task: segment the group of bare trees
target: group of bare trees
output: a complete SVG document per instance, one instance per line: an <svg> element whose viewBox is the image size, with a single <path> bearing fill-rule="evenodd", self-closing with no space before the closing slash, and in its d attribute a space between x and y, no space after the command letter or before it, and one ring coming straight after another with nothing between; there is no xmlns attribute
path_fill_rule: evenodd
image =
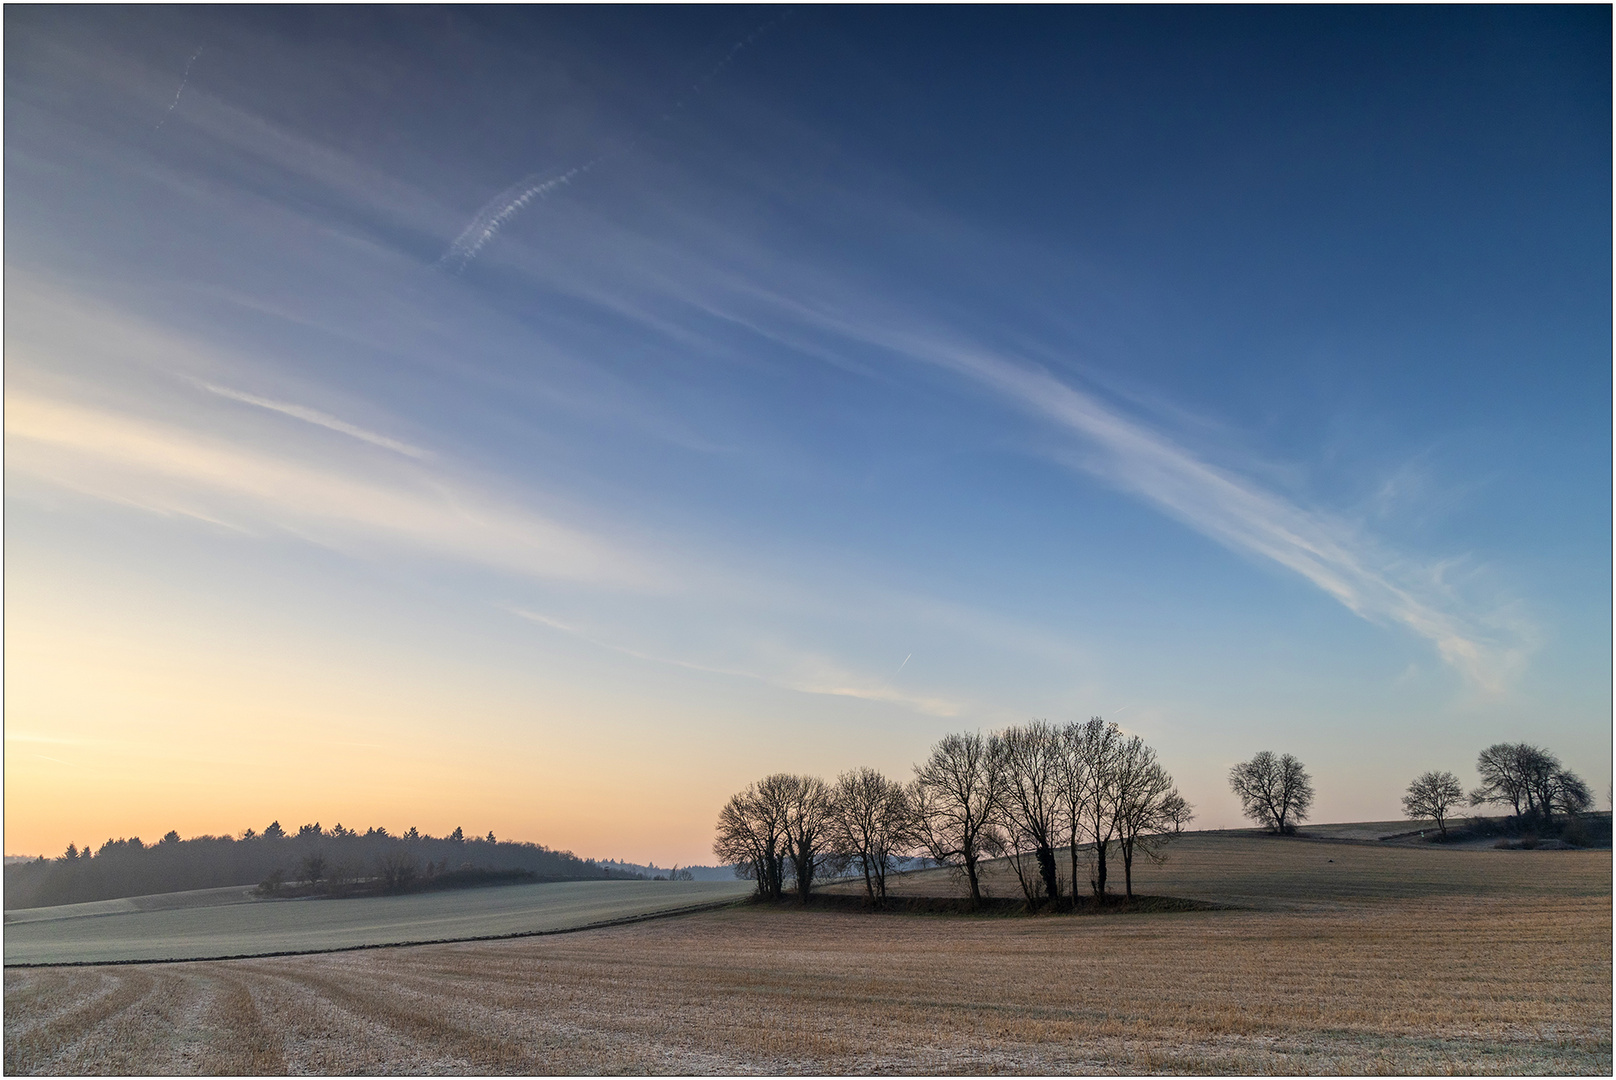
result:
<svg viewBox="0 0 1616 1080"><path fill-rule="evenodd" d="M1563 767L1556 754L1526 743L1498 743L1484 749L1478 756L1477 771L1482 783L1467 796L1470 806L1497 805L1510 807L1517 824L1538 827L1552 827L1556 813L1570 819L1589 810L1593 804L1592 792L1581 778ZM1457 777L1451 772L1430 771L1414 779L1403 799L1404 810L1411 819L1432 819L1437 826L1441 837L1446 838L1448 817L1466 795Z"/></svg>
<svg viewBox="0 0 1616 1080"><path fill-rule="evenodd" d="M968 883L973 904L983 899L980 862L1007 854L1030 907L1061 901L1060 855L1069 855L1073 899L1086 861L1094 895L1105 897L1111 852L1122 859L1126 895L1132 896L1132 872L1136 856L1159 857L1166 838L1184 827L1193 815L1151 747L1098 718L1059 726L1040 720L991 734L959 733L940 739L906 785L867 768L844 773L831 785L815 777L775 773L732 797L720 813L714 850L719 859L737 864L737 873L757 880L759 895L778 900L790 882L805 902L815 877L853 867L862 875L871 902L885 903L887 876L904 857L920 855L957 869Z"/></svg>

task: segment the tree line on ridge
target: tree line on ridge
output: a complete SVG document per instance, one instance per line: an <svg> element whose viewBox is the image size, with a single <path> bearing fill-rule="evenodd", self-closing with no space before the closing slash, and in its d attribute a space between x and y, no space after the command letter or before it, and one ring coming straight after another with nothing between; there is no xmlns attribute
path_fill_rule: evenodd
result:
<svg viewBox="0 0 1616 1080"><path fill-rule="evenodd" d="M61 857L8 865L4 872L7 908L42 906L184 890L264 883L272 892L283 882L298 881L337 894L361 881L383 890L402 891L426 879L468 872L525 872L542 881L638 877L606 869L571 854L528 842L497 841L491 830L485 837L467 837L459 827L443 838L422 833L413 827L399 835L377 826L362 832L338 826L324 830L317 821L289 833L276 821L261 832L248 827L240 837L204 835L182 840L174 830L152 845L137 837L107 841L94 851L71 844Z"/></svg>

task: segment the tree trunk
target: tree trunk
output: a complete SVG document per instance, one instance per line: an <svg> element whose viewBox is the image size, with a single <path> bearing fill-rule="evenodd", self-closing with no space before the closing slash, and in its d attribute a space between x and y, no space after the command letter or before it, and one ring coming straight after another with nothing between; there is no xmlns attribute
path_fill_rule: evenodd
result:
<svg viewBox="0 0 1616 1080"><path fill-rule="evenodd" d="M1037 857L1041 874L1044 882L1049 903L1053 905L1059 901L1058 875L1053 848L1048 843L1037 847Z"/></svg>
<svg viewBox="0 0 1616 1080"><path fill-rule="evenodd" d="M973 907L980 906L981 895L976 865L976 859L968 857L965 861L965 865L971 890L971 895Z"/></svg>
<svg viewBox="0 0 1616 1080"><path fill-rule="evenodd" d="M797 888L799 903L806 905L811 887L812 877L812 856L806 860L800 859L795 860L796 868Z"/></svg>
<svg viewBox="0 0 1616 1080"><path fill-rule="evenodd" d="M1071 894L1075 905L1080 889L1078 845L1076 839L1076 834L1074 830L1070 847L1071 875Z"/></svg>
<svg viewBox="0 0 1616 1080"><path fill-rule="evenodd" d="M1025 862L1025 853L1014 852L1010 855L1017 878L1022 887L1029 912L1035 910L1037 905L1037 900L1035 892L1035 884L1037 879L1031 876Z"/></svg>
<svg viewBox="0 0 1616 1080"><path fill-rule="evenodd" d="M1109 841L1102 841L1097 839L1095 843L1096 863L1096 876L1094 880L1095 895L1103 900L1106 892L1107 878L1107 849Z"/></svg>
<svg viewBox="0 0 1616 1080"><path fill-rule="evenodd" d="M1125 894L1130 901L1133 897L1131 885L1131 869L1133 854L1133 844L1131 840L1123 840L1120 845L1124 864L1125 884Z"/></svg>
<svg viewBox="0 0 1616 1080"><path fill-rule="evenodd" d="M867 897L873 902L875 896L875 892L870 871L870 859L866 856L862 856L861 863L863 869L867 893Z"/></svg>

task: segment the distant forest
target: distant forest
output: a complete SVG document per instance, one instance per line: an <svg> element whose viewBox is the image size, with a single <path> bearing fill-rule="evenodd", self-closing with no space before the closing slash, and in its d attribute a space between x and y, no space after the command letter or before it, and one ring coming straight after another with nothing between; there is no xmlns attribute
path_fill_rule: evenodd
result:
<svg viewBox="0 0 1616 1080"><path fill-rule="evenodd" d="M524 871L538 880L590 880L640 877L532 843L497 841L491 831L484 837L465 837L459 827L446 837L432 837L412 828L397 836L380 827L361 832L338 826L323 830L318 822L304 825L294 833L285 832L277 820L260 833L248 828L241 837L201 836L183 840L173 830L153 845L137 838L108 840L93 852L71 845L63 855L4 866L5 905L8 910L214 887L317 880L341 883L385 879L394 883L466 871Z"/></svg>

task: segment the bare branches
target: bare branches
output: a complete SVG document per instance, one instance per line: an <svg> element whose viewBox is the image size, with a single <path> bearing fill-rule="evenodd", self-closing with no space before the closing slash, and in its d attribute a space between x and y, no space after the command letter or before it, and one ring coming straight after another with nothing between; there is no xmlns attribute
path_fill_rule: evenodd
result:
<svg viewBox="0 0 1616 1080"><path fill-rule="evenodd" d="M1078 841L1086 836L1093 865L1092 887L1096 896L1103 897L1107 889L1109 847L1116 835L1116 780L1121 733L1115 724L1107 724L1097 716L1082 724L1073 723L1065 729L1066 752L1075 759L1070 771L1081 776L1081 785L1067 796L1075 806L1073 840L1071 855L1074 895L1078 878Z"/></svg>
<svg viewBox="0 0 1616 1080"><path fill-rule="evenodd" d="M1491 803L1511 806L1517 819L1539 819L1549 825L1556 811L1572 817L1587 810L1593 803L1591 792L1581 778L1565 769L1556 755L1541 748L1524 743L1511 744L1501 743L1485 748L1478 757L1477 770L1483 783L1469 795L1472 806Z"/></svg>
<svg viewBox="0 0 1616 1080"><path fill-rule="evenodd" d="M1150 747L1099 719L1058 728L1044 720L1014 726L988 736L975 732L950 734L934 745L906 788L869 767L843 773L831 788L816 778L775 773L733 797L720 813L714 854L737 865L737 874L757 880L759 896L778 900L789 878L805 902L815 876L834 861L858 866L872 904L886 902L888 874L899 856L916 849L957 870L968 883L973 904L984 898L979 862L1008 852L1030 908L1062 900L1055 849L1065 845L1071 852L1073 898L1080 882L1079 861L1084 852L1092 861L1091 885L1098 896L1106 894L1108 861L1114 846L1122 855L1128 896L1132 896L1131 872L1136 853L1158 859L1165 840L1191 819L1190 810Z"/></svg>
<svg viewBox="0 0 1616 1080"><path fill-rule="evenodd" d="M1296 823L1307 818L1314 796L1311 780L1301 762L1290 754L1279 756L1265 749L1249 761L1236 764L1229 773L1230 786L1240 799L1246 816L1278 834L1294 832Z"/></svg>
<svg viewBox="0 0 1616 1080"><path fill-rule="evenodd" d="M927 760L917 767L912 793L918 837L935 860L962 868L969 882L973 902L980 903L982 893L976 865L984 855L996 855L1004 846L996 823L1003 795L1001 763L990 749L988 740L978 733L951 734L936 744Z"/></svg>
<svg viewBox="0 0 1616 1080"><path fill-rule="evenodd" d="M736 875L756 880L759 896L776 900L780 898L783 886L785 855L786 814L783 788L789 778L782 774L773 774L732 797L720 812L713 849L715 854L722 862L736 864Z"/></svg>
<svg viewBox="0 0 1616 1080"><path fill-rule="evenodd" d="M785 812L785 835L787 851L790 857L799 901L805 904L817 870L820 857L825 854L832 815L831 791L821 778L808 776L785 775L781 778Z"/></svg>
<svg viewBox="0 0 1616 1080"><path fill-rule="evenodd" d="M1450 772L1428 771L1411 782L1402 802L1406 815L1413 820L1430 819L1434 821L1442 838L1446 837L1446 821L1450 809L1458 804L1464 797L1464 791L1457 777Z"/></svg>
<svg viewBox="0 0 1616 1080"><path fill-rule="evenodd" d="M857 863L864 877L867 895L873 903L880 905L885 903L887 876L895 862L910 846L913 833L912 809L905 787L873 769L862 768L841 774L831 791L830 846L847 860Z"/></svg>
<svg viewBox="0 0 1616 1080"><path fill-rule="evenodd" d="M1061 784L1067 772L1061 731L1043 720L1010 728L991 738L991 751L998 757L1003 780L999 818L1030 906L1039 900L1033 882L1041 883L1042 896L1058 902L1060 893L1053 847L1062 840L1064 822ZM1037 873L1028 877L1021 857L1029 852L1035 856Z"/></svg>
<svg viewBox="0 0 1616 1080"><path fill-rule="evenodd" d="M1114 808L1119 847L1123 856L1126 896L1132 897L1131 873L1135 855L1140 854L1159 861L1166 837L1181 831L1192 817L1190 806L1178 793L1170 775L1157 759L1156 752L1135 735L1123 741L1116 750L1112 775Z"/></svg>
<svg viewBox="0 0 1616 1080"><path fill-rule="evenodd" d="M805 902L826 846L831 816L830 790L822 779L778 772L762 779L731 798L719 814L713 851L720 860L736 864L738 876L758 881L758 895L775 901L781 897L788 872L794 881L800 899Z"/></svg>

